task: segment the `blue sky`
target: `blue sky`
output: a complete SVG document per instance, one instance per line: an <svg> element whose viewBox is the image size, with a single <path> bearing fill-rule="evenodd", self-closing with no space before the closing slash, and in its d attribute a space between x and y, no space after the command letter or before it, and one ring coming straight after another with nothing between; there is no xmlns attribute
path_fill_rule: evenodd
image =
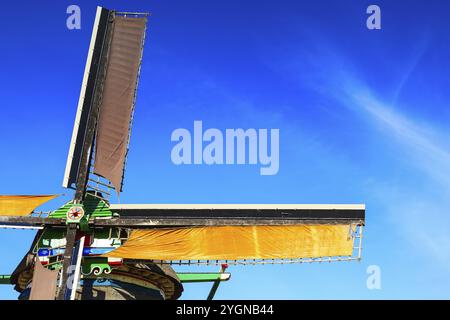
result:
<svg viewBox="0 0 450 320"><path fill-rule="evenodd" d="M362 261L348 263L231 267L232 279L220 287L216 298L231 299L344 299L449 298L450 272L450 127L450 33L450 1L188 1L44 1L19 1L4 3L0 12L0 33L3 46L0 52L1 117L0 122L0 194L66 194L42 208L55 209L73 195L61 185L95 11L96 4L123 11L151 11L124 188L122 203L366 203L367 217ZM259 166L175 166L170 160L171 132L177 128L192 128L194 120L202 120L204 128L280 128L280 171L274 176L259 176ZM0 274L9 274L29 247L34 232L0 230ZM371 31L366 28L366 7L371 4L379 4L382 14L382 29ZM67 30L66 9L72 3L81 7L81 30ZM366 268L376 264L381 270L381 290L368 290ZM183 298L206 298L210 285L187 285ZM0 299L15 299L17 295L10 286L0 286Z"/></svg>

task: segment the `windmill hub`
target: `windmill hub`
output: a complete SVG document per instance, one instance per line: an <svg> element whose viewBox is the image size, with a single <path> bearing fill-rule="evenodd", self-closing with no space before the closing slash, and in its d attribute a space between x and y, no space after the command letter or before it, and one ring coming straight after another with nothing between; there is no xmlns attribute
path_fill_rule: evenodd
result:
<svg viewBox="0 0 450 320"><path fill-rule="evenodd" d="M80 205L76 205L78 206L73 206L68 210L66 215L67 219L67 223L76 223L80 222L83 217L84 217L85 213L84 208Z"/></svg>

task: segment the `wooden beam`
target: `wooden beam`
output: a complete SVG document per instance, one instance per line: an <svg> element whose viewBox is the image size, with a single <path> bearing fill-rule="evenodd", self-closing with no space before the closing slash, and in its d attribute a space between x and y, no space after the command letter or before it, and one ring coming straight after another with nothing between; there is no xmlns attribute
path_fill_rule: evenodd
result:
<svg viewBox="0 0 450 320"><path fill-rule="evenodd" d="M111 227L138 228L166 227L187 226L204 226L237 225L287 225L310 224L343 224L356 223L364 225L364 220L360 219L311 219L289 218L277 217L279 218L241 218L237 219L229 218L177 218L155 217L150 218L140 217L129 217L125 218L117 218L105 219L93 218L89 220L89 226L94 228L97 227ZM51 226L55 227L59 226L64 227L66 226L64 219L29 217L4 216L0 216L0 224L11 226Z"/></svg>
<svg viewBox="0 0 450 320"><path fill-rule="evenodd" d="M77 224L69 224L67 228L66 239L66 246L64 252L64 256L62 270L62 277L60 289L59 294L58 292L57 300L69 300L66 293L70 289L67 286L69 274L69 268L72 264L73 250L75 246L75 242L77 230Z"/></svg>
<svg viewBox="0 0 450 320"><path fill-rule="evenodd" d="M119 214L121 218L145 218L149 219L170 218L195 219L215 219L219 218L230 219L292 219L315 220L365 220L365 205L359 205L326 204L322 205L316 204L155 204L147 205L143 204L129 205L113 205L109 207L112 212Z"/></svg>
<svg viewBox="0 0 450 320"><path fill-rule="evenodd" d="M187 226L210 226L243 225L287 225L310 224L346 224L353 223L364 224L364 220L352 219L317 219L313 220L309 219L261 219L247 218L235 219L213 218L203 218L201 219L185 218L114 218L112 219L96 219L92 224L99 227L100 226L134 228L139 229L143 228L162 227Z"/></svg>
<svg viewBox="0 0 450 320"><path fill-rule="evenodd" d="M0 225L15 226L40 226L65 225L65 221L62 219L48 218L44 218L28 216L0 216Z"/></svg>

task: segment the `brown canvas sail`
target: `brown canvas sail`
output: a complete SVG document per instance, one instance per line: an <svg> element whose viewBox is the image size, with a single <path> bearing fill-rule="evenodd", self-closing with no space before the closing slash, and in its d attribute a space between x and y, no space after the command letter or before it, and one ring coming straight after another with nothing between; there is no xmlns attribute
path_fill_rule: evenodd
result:
<svg viewBox="0 0 450 320"><path fill-rule="evenodd" d="M108 64L101 101L97 131L94 169L95 173L106 178L111 181L117 191L120 192L123 178L124 164L128 147L130 124L134 106L135 94L142 53L142 48L147 18L143 17L137 18L116 15L115 19L109 52Z"/></svg>
<svg viewBox="0 0 450 320"><path fill-rule="evenodd" d="M55 294L58 274L58 270L50 270L43 267L39 260L36 259L33 276L32 285L31 291L29 299L32 300L55 300Z"/></svg>

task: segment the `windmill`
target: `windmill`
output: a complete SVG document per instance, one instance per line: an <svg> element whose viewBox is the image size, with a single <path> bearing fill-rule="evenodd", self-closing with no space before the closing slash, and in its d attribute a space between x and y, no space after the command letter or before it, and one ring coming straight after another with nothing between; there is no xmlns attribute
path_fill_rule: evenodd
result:
<svg viewBox="0 0 450 320"><path fill-rule="evenodd" d="M11 275L0 276L0 284L14 284L22 299L177 299L181 294L185 282L212 282L212 287L207 299L212 299L221 281L230 280L230 274L225 271L229 265L242 265L347 261L361 259L362 231L365 221L365 205L235 204L111 204L109 199L113 193L120 194L122 188L146 30L148 13L120 12L98 7L94 24L63 183L63 187L75 190L73 199L57 209L47 213L33 211L40 205L53 199L57 195L21 196L0 196L0 226L6 228L30 228L38 230L30 249ZM175 265L208 265L221 267L220 272L202 273L175 273Z"/></svg>

